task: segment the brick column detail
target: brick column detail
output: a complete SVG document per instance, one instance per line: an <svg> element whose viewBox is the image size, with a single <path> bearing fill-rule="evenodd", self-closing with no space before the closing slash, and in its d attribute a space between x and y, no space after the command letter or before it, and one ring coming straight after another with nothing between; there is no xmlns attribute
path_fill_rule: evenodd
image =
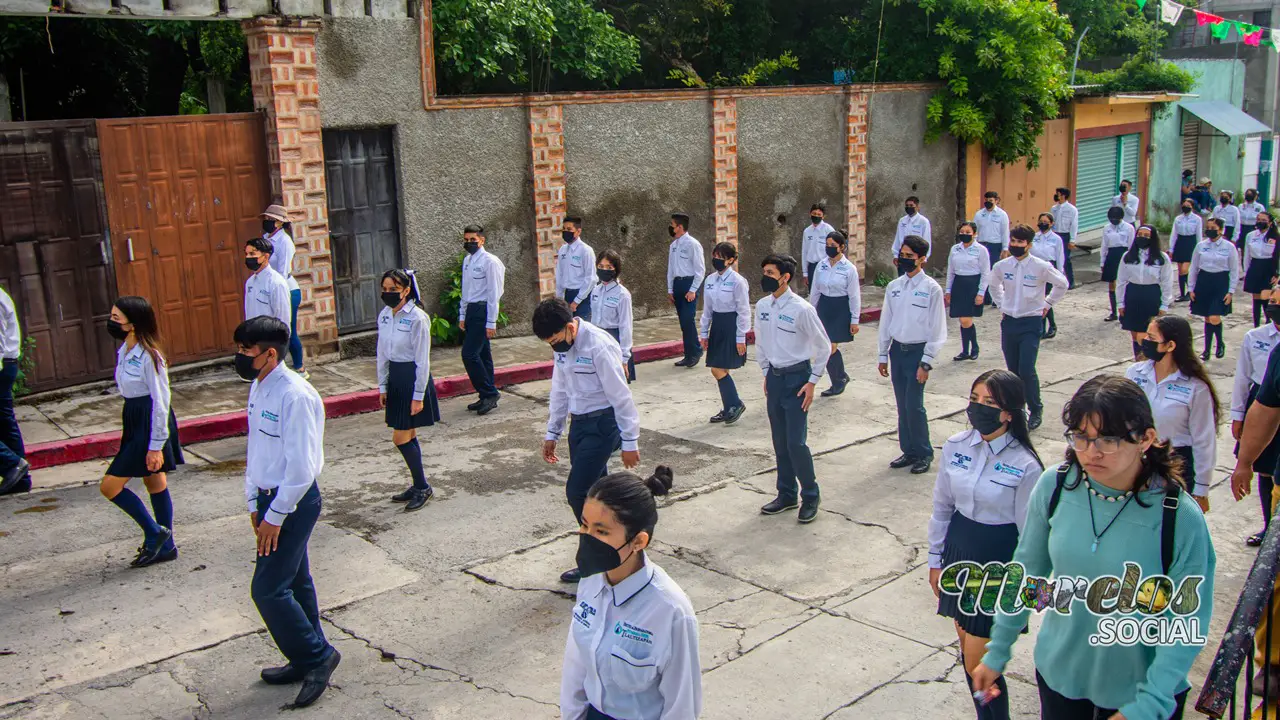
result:
<svg viewBox="0 0 1280 720"><path fill-rule="evenodd" d="M855 91L848 94L846 119L847 137L846 152L845 205L849 244L848 255L857 268L861 277L866 281L866 172L868 156L869 106L869 93Z"/></svg>
<svg viewBox="0 0 1280 720"><path fill-rule="evenodd" d="M736 98L729 97L713 99L713 160L715 199L715 241L738 244L738 216L737 159L737 117Z"/></svg>
<svg viewBox="0 0 1280 720"><path fill-rule="evenodd" d="M535 233L540 298L546 299L555 296L555 257L562 240L560 234L563 219L567 211L563 129L563 106L558 104L529 107L529 133L532 161L535 219Z"/></svg>
<svg viewBox="0 0 1280 720"><path fill-rule="evenodd" d="M287 208L293 225L296 252L293 269L303 295L298 314L298 333L311 356L337 352L337 326L327 208L325 168L322 140L315 44L321 20L260 17L242 23L247 40L255 109L263 114L273 197Z"/></svg>

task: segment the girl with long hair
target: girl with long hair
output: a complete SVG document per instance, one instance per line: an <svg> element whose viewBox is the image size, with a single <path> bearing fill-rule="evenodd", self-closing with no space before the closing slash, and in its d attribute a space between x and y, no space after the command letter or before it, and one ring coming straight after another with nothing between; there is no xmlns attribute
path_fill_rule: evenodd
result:
<svg viewBox="0 0 1280 720"><path fill-rule="evenodd" d="M1200 359L1208 361L1215 337L1217 342L1216 358L1221 358L1226 354L1222 334L1222 316L1231 314L1233 293L1240 280L1240 260L1233 245L1223 235L1223 225L1220 220L1211 219L1206 222L1204 233L1206 239L1199 243L1193 256L1188 277L1188 287L1191 299L1190 308L1191 314L1205 317L1204 336L1204 349Z"/></svg>
<svg viewBox="0 0 1280 720"><path fill-rule="evenodd" d="M622 260L619 254L611 249L605 249L597 255L596 269L598 281L591 292L592 322L618 340L626 370L628 383L636 381L635 366L633 355L633 308L631 291L621 283Z"/></svg>
<svg viewBox="0 0 1280 720"><path fill-rule="evenodd" d="M1271 214L1264 211L1257 214L1254 227L1244 239L1244 290L1252 295L1253 301L1253 323L1255 328L1261 325L1262 310L1265 306L1277 274L1277 243L1280 239L1280 232L1273 226Z"/></svg>
<svg viewBox="0 0 1280 720"><path fill-rule="evenodd" d="M1174 298L1174 266L1171 258L1164 252L1158 232L1150 225L1144 225L1138 229L1133 243L1125 254L1119 268L1117 279L1118 310L1121 321L1121 327L1131 333L1135 362L1142 359L1142 342L1152 318L1167 311Z"/></svg>
<svg viewBox="0 0 1280 720"><path fill-rule="evenodd" d="M176 418L172 409L168 371L154 310L145 298L125 295L113 305L107 325L108 335L122 343L117 353L115 379L119 393L125 400L122 415L122 435L119 449L100 483L100 492L134 520L143 529L144 541L130 567L138 568L176 559L177 551L173 541L173 505L167 486L167 474L185 462L179 441ZM134 477L142 478L150 498L154 519L139 498L125 486Z"/></svg>
<svg viewBox="0 0 1280 720"><path fill-rule="evenodd" d="M984 649L991 635L992 617L983 614L967 615L960 611L956 596L940 593L939 580L944 567L960 562L1003 563L1012 559L1027 512L1027 501L1044 468L1029 435L1023 384L1016 374L998 368L981 374L972 384L967 415L973 428L951 437L943 446L941 467L935 482L932 515L928 526L930 583L939 600L937 614L954 619L967 679L978 666ZM975 701L979 720L1007 720L1009 713L1008 696L1004 693L986 706ZM1003 692L1006 688L1001 679L998 684Z"/></svg>
<svg viewBox="0 0 1280 720"><path fill-rule="evenodd" d="M953 360L978 360L979 348L974 318L983 316L984 300L988 286L991 264L991 255L981 243L976 242L977 224L965 220L957 226L955 241L950 250L948 258L946 286L944 290L944 301L949 309L949 317L958 319L961 330L962 350Z"/></svg>

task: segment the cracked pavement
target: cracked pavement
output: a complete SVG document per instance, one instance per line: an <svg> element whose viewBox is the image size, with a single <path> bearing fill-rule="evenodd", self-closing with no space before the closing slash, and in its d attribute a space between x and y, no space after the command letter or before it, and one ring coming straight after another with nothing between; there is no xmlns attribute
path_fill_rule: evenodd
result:
<svg viewBox="0 0 1280 720"><path fill-rule="evenodd" d="M801 527L792 515L761 517L757 509L774 493L773 460L760 377L753 363L735 374L748 414L731 428L706 422L718 408L717 388L706 369L675 369L668 361L641 365L633 388L642 416L642 471L662 462L675 470L675 494L664 500L651 557L685 588L699 616L705 718L810 719L973 717L951 623L937 616L924 562L933 479L886 468L898 452L891 386L875 372L875 326L869 324L844 354L853 382L842 397L815 399L808 433L823 494L820 520ZM498 411L481 418L465 411L466 397L442 402L443 422L420 433L424 462L437 494L423 511L407 515L386 499L409 482L379 414L332 420L327 425L324 511L311 542L311 559L328 636L344 655L330 690L307 714L324 718L555 718L572 589L557 582L577 548L562 488L568 466L546 466L539 457L549 382L506 388ZM180 560L137 572L126 567L138 540L135 527L96 492L101 463L71 465L37 473L37 492L0 501L0 718L260 718L285 714L297 688L265 686L256 677L261 667L282 663L248 596L254 550L242 496L243 438L193 445L190 464L171 476ZM1122 372L1128 362L1129 336L1101 319L1106 310L1105 286L1091 283L1071 292L1058 311L1060 336L1042 344L1039 366L1048 413L1035 438L1042 457L1052 463L1063 451L1056 413L1080 382L1103 369ZM1219 558L1212 646L1197 662L1193 683L1207 667L1253 556L1241 539L1260 525L1256 499L1234 504L1225 481L1233 442L1223 427L1210 523ZM996 317L980 319L981 361L938 363L925 395L934 447L963 428L969 383L983 370L1001 366ZM1009 673L1014 714L1025 719L1038 715L1032 660L1034 633L1017 644ZM1229 357L1209 365L1225 403L1246 318L1237 314L1228 324ZM943 358L959 351L953 323Z"/></svg>

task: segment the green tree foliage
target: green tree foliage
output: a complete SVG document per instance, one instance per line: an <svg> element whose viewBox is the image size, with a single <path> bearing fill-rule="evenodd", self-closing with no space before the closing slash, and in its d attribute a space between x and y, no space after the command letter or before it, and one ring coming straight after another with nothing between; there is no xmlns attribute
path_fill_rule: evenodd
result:
<svg viewBox="0 0 1280 720"><path fill-rule="evenodd" d="M1058 10L1069 18L1073 27L1072 48L1074 52L1074 41L1088 28L1081 46L1081 58L1087 60L1155 52L1166 43L1171 26L1157 21L1155 13L1159 12L1160 2L1149 0L1143 10L1132 0L1057 0Z"/></svg>

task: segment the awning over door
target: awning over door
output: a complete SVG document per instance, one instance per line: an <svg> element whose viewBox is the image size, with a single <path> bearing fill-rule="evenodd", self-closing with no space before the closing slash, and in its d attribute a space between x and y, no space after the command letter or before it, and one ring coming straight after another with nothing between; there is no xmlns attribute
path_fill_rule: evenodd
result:
<svg viewBox="0 0 1280 720"><path fill-rule="evenodd" d="M1223 134L1232 137L1257 133L1271 132L1267 126L1229 103L1221 101L1187 101L1178 103L1183 110L1197 117Z"/></svg>

